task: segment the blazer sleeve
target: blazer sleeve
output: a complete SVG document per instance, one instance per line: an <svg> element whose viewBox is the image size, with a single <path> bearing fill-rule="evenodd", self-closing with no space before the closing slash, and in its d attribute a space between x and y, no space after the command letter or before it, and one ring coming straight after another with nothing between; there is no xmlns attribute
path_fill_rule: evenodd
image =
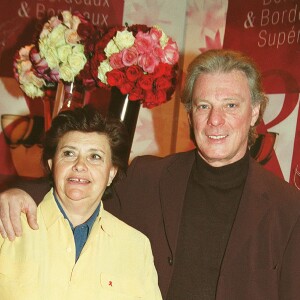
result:
<svg viewBox="0 0 300 300"><path fill-rule="evenodd" d="M300 216L298 219L293 229L283 256L281 271L279 277L279 300L287 300L300 299Z"/></svg>
<svg viewBox="0 0 300 300"><path fill-rule="evenodd" d="M145 264L144 268L145 276L145 291L144 295L146 295L141 299L146 300L162 300L162 298L160 290L158 284L158 277L156 269L155 269L153 256L150 243L148 239L146 237L145 248Z"/></svg>

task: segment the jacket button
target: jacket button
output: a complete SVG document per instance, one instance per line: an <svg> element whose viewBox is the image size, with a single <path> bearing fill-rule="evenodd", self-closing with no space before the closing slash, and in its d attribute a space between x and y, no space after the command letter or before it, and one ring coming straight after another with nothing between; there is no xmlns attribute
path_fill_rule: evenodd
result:
<svg viewBox="0 0 300 300"><path fill-rule="evenodd" d="M168 261L169 265L173 265L173 259L170 257L168 257Z"/></svg>

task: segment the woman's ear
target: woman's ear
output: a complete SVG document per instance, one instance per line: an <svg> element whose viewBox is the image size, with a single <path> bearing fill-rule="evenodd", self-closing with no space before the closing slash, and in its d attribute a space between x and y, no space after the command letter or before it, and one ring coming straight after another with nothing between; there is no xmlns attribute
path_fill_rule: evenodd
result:
<svg viewBox="0 0 300 300"><path fill-rule="evenodd" d="M112 166L110 170L109 177L108 181L107 186L111 186L110 185L112 182L117 173L118 169L117 167Z"/></svg>
<svg viewBox="0 0 300 300"><path fill-rule="evenodd" d="M51 171L52 169L52 159L48 159L48 165L50 169Z"/></svg>

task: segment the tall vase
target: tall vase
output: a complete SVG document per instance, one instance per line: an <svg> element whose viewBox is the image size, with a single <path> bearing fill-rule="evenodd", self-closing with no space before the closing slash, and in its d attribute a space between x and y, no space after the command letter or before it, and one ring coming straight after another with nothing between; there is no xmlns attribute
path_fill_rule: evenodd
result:
<svg viewBox="0 0 300 300"><path fill-rule="evenodd" d="M60 111L71 110L72 110L78 107L83 107L85 103L85 91L83 85L79 82L64 83L60 81L58 84L57 89L55 101L52 116L53 119Z"/></svg>
<svg viewBox="0 0 300 300"><path fill-rule="evenodd" d="M111 96L109 105L108 110L108 115L111 117L117 118L122 121L126 128L128 132L129 138L129 151L126 157L129 159L131 149L133 141L135 131L141 103L140 101L130 101L128 95L129 94L123 95L117 88L113 87L111 91Z"/></svg>
<svg viewBox="0 0 300 300"><path fill-rule="evenodd" d="M52 116L54 105L54 104L56 93L54 90L49 90L45 92L45 94L42 99L43 103L44 124L44 128L46 132L49 128L50 128L52 120Z"/></svg>

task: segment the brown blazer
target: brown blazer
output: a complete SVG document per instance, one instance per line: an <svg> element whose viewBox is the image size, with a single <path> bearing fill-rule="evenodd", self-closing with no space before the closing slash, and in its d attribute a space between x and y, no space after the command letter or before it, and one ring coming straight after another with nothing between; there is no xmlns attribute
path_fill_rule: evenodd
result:
<svg viewBox="0 0 300 300"><path fill-rule="evenodd" d="M216 300L253 300L300 299L300 192L264 169L251 158L249 172L236 218L222 264L217 289ZM183 203L189 175L195 158L195 150L162 158L147 156L136 158L130 165L126 179L116 185L116 196L104 204L107 209L126 222L146 234L150 239L158 273L160 287L164 298L166 297L173 270L173 263L176 258L176 246Z"/></svg>

